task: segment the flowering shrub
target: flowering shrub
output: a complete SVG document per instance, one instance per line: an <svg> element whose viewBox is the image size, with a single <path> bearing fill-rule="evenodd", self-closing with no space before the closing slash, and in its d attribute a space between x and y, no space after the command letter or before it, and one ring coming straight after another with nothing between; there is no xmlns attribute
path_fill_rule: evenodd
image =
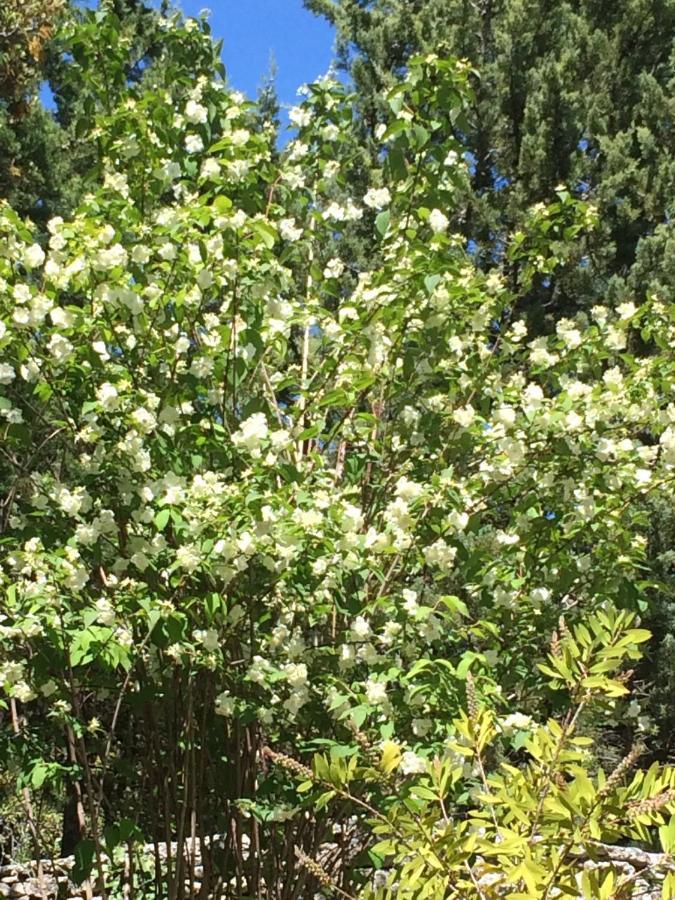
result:
<svg viewBox="0 0 675 900"><path fill-rule="evenodd" d="M365 191L353 192L352 102L341 85L327 77L308 87L291 117L298 133L278 159L273 132L259 124L254 105L226 87L204 20L167 18L159 60L136 85L125 82L123 50L106 56L97 45L125 47L114 14L85 14L68 39L107 60L98 98L85 105L83 124L100 146L101 180L71 221L51 220L45 236L6 207L0 209L0 384L4 614L0 632L0 682L16 733L5 752L20 768L37 850L41 833L28 788L74 796L82 877L119 843L225 837L205 861L204 887L227 896L290 897L319 888L312 864L334 869L340 891L371 890L369 868L383 862L352 851L369 845L366 810L347 792L321 801L275 761L278 751L326 754L346 782L362 745L392 757L379 767L410 777L410 796L423 801L452 785L454 821L462 821L462 896L489 896L473 863L479 853L489 873L500 869L499 854L489 854L474 820L504 841L525 816L536 839L540 815L531 815L543 769L580 780L588 759L571 723L554 725L566 709L559 650L545 663L553 632L572 655L589 641L601 669L581 669L577 731L590 713L584 697L599 692L602 724L627 719L647 736L651 727L621 681L605 677L647 637L622 610L645 607L643 497L672 490L675 449L671 310L654 297L558 323L554 334L530 340L518 297L570 255L581 255L595 211L561 187L554 202L536 209L502 263L513 277L479 271L453 229L469 186L458 134L469 91L469 67L455 60L417 59L390 96L391 123L379 133L381 166ZM551 896L558 870L541 875L541 862L526 854L506 872L518 897L535 884ZM373 235L373 266L356 272L340 239L357 223ZM425 836L406 896L441 896L426 873L435 841L422 815ZM195 861L168 856L165 894L178 897ZM578 828L595 840L615 831L615 820L600 821L593 811ZM640 802L661 796L673 779L668 773L643 781ZM482 758L498 738L505 770ZM379 851L409 869L405 851L393 844ZM467 813L478 789L489 815ZM505 771L513 773L515 792L505 797ZM672 804L669 794L653 815L661 817Z"/></svg>

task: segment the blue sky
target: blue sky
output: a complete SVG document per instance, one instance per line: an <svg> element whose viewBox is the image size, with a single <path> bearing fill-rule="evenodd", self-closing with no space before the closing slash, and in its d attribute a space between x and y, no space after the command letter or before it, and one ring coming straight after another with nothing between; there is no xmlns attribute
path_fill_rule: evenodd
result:
<svg viewBox="0 0 675 900"><path fill-rule="evenodd" d="M332 60L334 33L325 20L313 15L304 8L301 0L210 0L184 0L179 4L187 15L196 15L203 7L211 10L210 23L214 36L223 39L223 58L231 85L253 97L263 77L269 71L270 55L275 58L277 69L277 86L280 102L287 104L295 104L297 87L324 73Z"/></svg>
<svg viewBox="0 0 675 900"><path fill-rule="evenodd" d="M231 86L254 98L263 79L270 71L270 59L274 59L277 71L276 82L280 102L287 107L297 102L297 87L326 72L333 58L334 31L325 20L312 14L305 9L301 0L210 0L174 0L174 5L182 9L187 16L196 16L204 8L212 10L209 19L214 38L223 40L223 58ZM51 93L45 85L40 95L47 106L52 106Z"/></svg>

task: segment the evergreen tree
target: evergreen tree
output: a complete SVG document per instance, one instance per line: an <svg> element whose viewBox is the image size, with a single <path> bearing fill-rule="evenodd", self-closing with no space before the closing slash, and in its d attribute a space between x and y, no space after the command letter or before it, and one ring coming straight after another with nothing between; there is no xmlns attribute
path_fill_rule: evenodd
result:
<svg viewBox="0 0 675 900"><path fill-rule="evenodd" d="M77 131L76 122L96 92L95 82L106 77L105 61L88 57L83 48L72 48L57 35L56 28L72 17L95 16L95 11L80 9L77 3L58 0L10 0L0 8L0 199L7 199L19 214L45 224L53 215L64 215L76 206L88 180L96 174L92 148ZM139 80L157 52L158 12L141 0L106 0L101 5L123 23L127 40L120 51L126 55L125 76L131 82ZM54 109L46 109L39 99L40 86L48 83L54 98Z"/></svg>
<svg viewBox="0 0 675 900"><path fill-rule="evenodd" d="M51 115L36 100L38 88L45 77L50 45L55 29L64 15L64 0L8 0L0 9L0 197L7 198L15 209L40 221L46 211L61 211L66 193L65 185L69 182L69 157L64 151L64 136Z"/></svg>
<svg viewBox="0 0 675 900"><path fill-rule="evenodd" d="M462 229L475 243L483 266L502 262L504 244L521 225L526 207L551 198L556 186L562 183L599 204L603 227L582 255L575 255L559 278L540 280L528 301L536 327L607 297L617 302L649 289L665 291L675 275L675 238L671 218L675 181L673 112L675 2L671 0L620 0L612 4L591 0L573 3L534 0L305 0L306 7L328 18L337 28L340 63L351 72L358 93L365 135L372 132L381 119L377 96L404 68L412 52L446 52L469 59L479 72L468 133L459 135L468 142L473 180L479 199L471 205Z"/></svg>

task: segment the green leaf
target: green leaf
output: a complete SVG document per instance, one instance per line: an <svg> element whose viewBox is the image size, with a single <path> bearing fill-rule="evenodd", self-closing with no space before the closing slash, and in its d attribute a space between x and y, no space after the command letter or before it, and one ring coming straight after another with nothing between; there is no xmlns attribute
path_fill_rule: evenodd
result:
<svg viewBox="0 0 675 900"><path fill-rule="evenodd" d="M370 712L370 707L366 705L360 705L350 709L345 715L349 718L358 729L362 726Z"/></svg>
<svg viewBox="0 0 675 900"><path fill-rule="evenodd" d="M314 809L318 811L324 808L336 795L336 791L330 790L320 795L314 804Z"/></svg>
<svg viewBox="0 0 675 900"><path fill-rule="evenodd" d="M377 215L375 223L376 229L382 237L385 235L389 227L391 215L389 210L384 210Z"/></svg>
<svg viewBox="0 0 675 900"><path fill-rule="evenodd" d="M79 842L74 851L75 864L71 872L71 877L75 884L81 884L88 878L92 871L95 849L94 840L86 839Z"/></svg>
<svg viewBox="0 0 675 900"><path fill-rule="evenodd" d="M431 295L441 280L441 276L437 274L433 275L425 276L424 283L428 293Z"/></svg>
<svg viewBox="0 0 675 900"><path fill-rule="evenodd" d="M168 523L171 516L171 510L169 507L165 507L156 514L154 518L154 523L156 527L159 531L163 531Z"/></svg>

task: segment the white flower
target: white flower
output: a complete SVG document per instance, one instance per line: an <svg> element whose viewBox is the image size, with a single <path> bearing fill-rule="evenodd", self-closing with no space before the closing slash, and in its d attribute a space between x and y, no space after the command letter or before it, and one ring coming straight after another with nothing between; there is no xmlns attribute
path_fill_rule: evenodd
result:
<svg viewBox="0 0 675 900"><path fill-rule="evenodd" d="M371 627L367 620L362 616L357 616L351 626L352 635L358 640L363 640L370 636L371 632Z"/></svg>
<svg viewBox="0 0 675 900"><path fill-rule="evenodd" d="M298 690L295 690L283 704L284 708L294 717L300 710L309 700L309 695L306 688L302 688Z"/></svg>
<svg viewBox="0 0 675 900"><path fill-rule="evenodd" d="M97 613L97 620L99 624L109 627L113 626L116 620L116 613L110 602L107 598L101 597L96 601L95 606Z"/></svg>
<svg viewBox="0 0 675 900"><path fill-rule="evenodd" d="M527 336L527 326L522 320L518 320L513 323L510 332L508 336L513 343L519 343L523 338Z"/></svg>
<svg viewBox="0 0 675 900"><path fill-rule="evenodd" d="M436 234L442 233L447 230L449 223L448 218L438 209L433 209L429 216L429 224L432 230Z"/></svg>
<svg viewBox="0 0 675 900"><path fill-rule="evenodd" d="M619 315L620 319L625 320L633 317L637 311L637 308L633 302L628 301L620 304L616 308Z"/></svg>
<svg viewBox="0 0 675 900"><path fill-rule="evenodd" d="M287 679L291 687L296 688L304 686L307 682L308 676L307 666L302 663L290 663L284 666L284 671Z"/></svg>
<svg viewBox="0 0 675 900"><path fill-rule="evenodd" d="M50 353L58 363L62 363L66 361L73 351L73 345L65 338L58 334L53 334L47 346Z"/></svg>
<svg viewBox="0 0 675 900"><path fill-rule="evenodd" d="M143 245L136 245L133 249L131 255L133 261L138 264L144 264L148 262L150 258L150 251L148 247Z"/></svg>
<svg viewBox="0 0 675 900"><path fill-rule="evenodd" d="M163 261L172 261L176 258L177 252L176 246L169 241L166 241L159 247L158 254Z"/></svg>
<svg viewBox="0 0 675 900"><path fill-rule="evenodd" d="M278 226L280 236L285 240L292 242L299 240L302 236L303 232L302 228L296 226L296 222L294 218L285 218L280 221Z"/></svg>
<svg viewBox="0 0 675 900"><path fill-rule="evenodd" d="M292 441L290 434L286 429L278 429L278 430L271 432L269 436L271 445L275 450L280 451L289 447Z"/></svg>
<svg viewBox="0 0 675 900"><path fill-rule="evenodd" d="M450 150L444 160L444 165L448 167L454 167L457 163L459 158L457 152L453 150Z"/></svg>
<svg viewBox="0 0 675 900"><path fill-rule="evenodd" d="M517 730L527 730L532 727L533 721L531 717L522 713L515 712L498 721L502 730L505 734L509 734Z"/></svg>
<svg viewBox="0 0 675 900"><path fill-rule="evenodd" d="M92 348L101 358L101 362L107 362L110 358L105 342L101 341L94 341L92 344Z"/></svg>
<svg viewBox="0 0 675 900"><path fill-rule="evenodd" d="M194 100L189 100L186 105L184 114L187 121L193 124L202 124L207 121L208 111L206 107L198 103Z"/></svg>
<svg viewBox="0 0 675 900"><path fill-rule="evenodd" d="M217 630L213 628L210 628L206 630L197 630L194 634L195 639L201 643L207 651L214 652L220 647L220 640Z"/></svg>
<svg viewBox="0 0 675 900"><path fill-rule="evenodd" d="M138 430L146 435L150 433L157 427L157 421L153 413L144 407L139 407L131 413L131 417L132 421Z"/></svg>
<svg viewBox="0 0 675 900"><path fill-rule="evenodd" d="M172 182L181 175L181 167L179 163L174 161L167 160L153 172L154 176L160 179L165 179Z"/></svg>
<svg viewBox="0 0 675 900"><path fill-rule="evenodd" d="M372 679L368 679L365 686L367 701L374 705L384 705L387 701L386 684L382 682Z"/></svg>
<svg viewBox="0 0 675 900"><path fill-rule="evenodd" d="M220 164L217 159L210 157L205 160L202 164L200 173L202 178L216 178L219 176L221 169Z"/></svg>
<svg viewBox="0 0 675 900"><path fill-rule="evenodd" d="M104 176L104 186L122 195L125 199L129 197L129 188L126 176L123 173L107 171Z"/></svg>
<svg viewBox="0 0 675 900"><path fill-rule="evenodd" d="M201 559L198 548L193 545L186 545L178 548L176 552L176 564L190 573L194 572L200 565Z"/></svg>
<svg viewBox="0 0 675 900"><path fill-rule="evenodd" d="M200 135L190 134L185 138L185 148L188 153L196 153L202 151L204 148L204 144Z"/></svg>
<svg viewBox="0 0 675 900"><path fill-rule="evenodd" d="M396 483L396 495L403 500L413 500L419 498L423 492L422 486L410 480L405 476L401 476Z"/></svg>
<svg viewBox="0 0 675 900"><path fill-rule="evenodd" d="M23 703L26 703L35 698L37 695L29 686L26 682L22 681L16 683L13 687L12 694L16 699Z"/></svg>
<svg viewBox="0 0 675 900"><path fill-rule="evenodd" d="M605 342L607 348L613 350L621 350L625 349L627 341L627 337L625 332L610 326L607 330Z"/></svg>
<svg viewBox="0 0 675 900"><path fill-rule="evenodd" d="M12 295L17 304L21 304L29 302L31 300L32 294L29 286L24 284L16 284L13 289Z"/></svg>
<svg viewBox="0 0 675 900"><path fill-rule="evenodd" d="M458 531L464 531L469 521L469 514L455 510L452 510L447 516L446 521L448 526Z"/></svg>
<svg viewBox="0 0 675 900"><path fill-rule="evenodd" d="M474 409L471 404L467 404L467 406L458 408L453 412L452 417L457 424L464 428L468 428L474 420L476 414Z"/></svg>
<svg viewBox="0 0 675 900"><path fill-rule="evenodd" d="M266 416L262 413L254 413L246 420L241 424L239 430L234 434L232 439L235 444L249 450L256 450L263 441L267 439L269 432Z"/></svg>
<svg viewBox="0 0 675 900"><path fill-rule="evenodd" d="M72 311L66 309L61 307L52 308L49 315L52 322L57 328L62 328L64 329L72 327L75 321L75 317Z"/></svg>
<svg viewBox="0 0 675 900"><path fill-rule="evenodd" d="M16 374L14 369L11 365L4 363L0 363L0 384L5 385L9 384L16 378Z"/></svg>
<svg viewBox="0 0 675 900"><path fill-rule="evenodd" d="M660 435L659 442L662 448L662 451L664 462L669 465L675 465L675 427L670 426Z"/></svg>
<svg viewBox="0 0 675 900"><path fill-rule="evenodd" d="M442 571L447 573L452 569L457 551L455 547L449 546L441 537L434 543L423 550L427 565L435 565Z"/></svg>
<svg viewBox="0 0 675 900"><path fill-rule="evenodd" d="M109 270L118 267L125 267L127 263L127 252L121 244L117 243L110 247L106 247L99 249L93 261L93 267L98 270Z"/></svg>
<svg viewBox="0 0 675 900"><path fill-rule="evenodd" d="M582 337L581 333L573 324L570 320L564 319L556 325L556 332L558 336L565 344L570 349L575 349L581 345L582 341Z"/></svg>
<svg viewBox="0 0 675 900"><path fill-rule="evenodd" d="M77 488L73 490L64 487L60 487L55 490L54 498L60 509L68 515L73 516L77 516L82 508L86 503L88 498L83 488Z"/></svg>
<svg viewBox="0 0 675 900"><path fill-rule="evenodd" d="M97 398L104 410L109 411L116 409L119 404L118 391L112 384L105 382L98 389L96 394Z"/></svg>
<svg viewBox="0 0 675 900"><path fill-rule="evenodd" d="M515 424L516 416L515 410L511 407L507 406L502 406L496 408L493 412L493 418L495 422L502 425L506 428L510 428Z"/></svg>
<svg viewBox="0 0 675 900"><path fill-rule="evenodd" d="M529 383L523 392L523 408L526 413L530 414L540 407L544 399L544 395L543 391L539 385L533 383Z"/></svg>
<svg viewBox="0 0 675 900"><path fill-rule="evenodd" d="M389 205L391 201L391 195L389 189L385 187L380 189L374 188L369 189L363 199L364 205L374 209L381 209Z"/></svg>
<svg viewBox="0 0 675 900"><path fill-rule="evenodd" d="M300 128L307 126L311 121L312 115L311 110L301 107L293 107L289 112L289 120L295 127Z"/></svg>
<svg viewBox="0 0 675 900"><path fill-rule="evenodd" d="M409 589L402 589L402 595L404 602L404 608L409 615L414 615L417 611L419 607L418 604L418 596L416 591Z"/></svg>
<svg viewBox="0 0 675 900"><path fill-rule="evenodd" d="M229 691L226 690L219 694L215 699L215 711L217 715L227 717L232 716L235 710L235 699L231 697Z"/></svg>
<svg viewBox="0 0 675 900"><path fill-rule="evenodd" d="M400 766L400 770L404 775L419 774L424 774L427 770L427 763L425 759L419 756L412 751L405 751L402 755Z"/></svg>
<svg viewBox="0 0 675 900"><path fill-rule="evenodd" d="M323 274L324 278L329 279L339 278L343 274L345 267L344 263L340 259L333 258L326 263Z"/></svg>
<svg viewBox="0 0 675 900"><path fill-rule="evenodd" d="M242 146L246 144L250 137L250 132L245 129L238 129L231 133L231 143L235 146Z"/></svg>
<svg viewBox="0 0 675 900"><path fill-rule="evenodd" d="M247 674L248 678L255 683L262 685L266 683L269 671L269 663L262 657L256 654L253 659Z"/></svg>
<svg viewBox="0 0 675 900"><path fill-rule="evenodd" d="M28 310L24 308L20 307L15 307L12 316L13 321L16 325L21 326L28 325L30 320L30 315Z"/></svg>
<svg viewBox="0 0 675 900"><path fill-rule="evenodd" d="M23 260L25 265L29 268L34 268L42 265L45 259L45 254L42 248L39 244L35 243L27 248L24 253Z"/></svg>

